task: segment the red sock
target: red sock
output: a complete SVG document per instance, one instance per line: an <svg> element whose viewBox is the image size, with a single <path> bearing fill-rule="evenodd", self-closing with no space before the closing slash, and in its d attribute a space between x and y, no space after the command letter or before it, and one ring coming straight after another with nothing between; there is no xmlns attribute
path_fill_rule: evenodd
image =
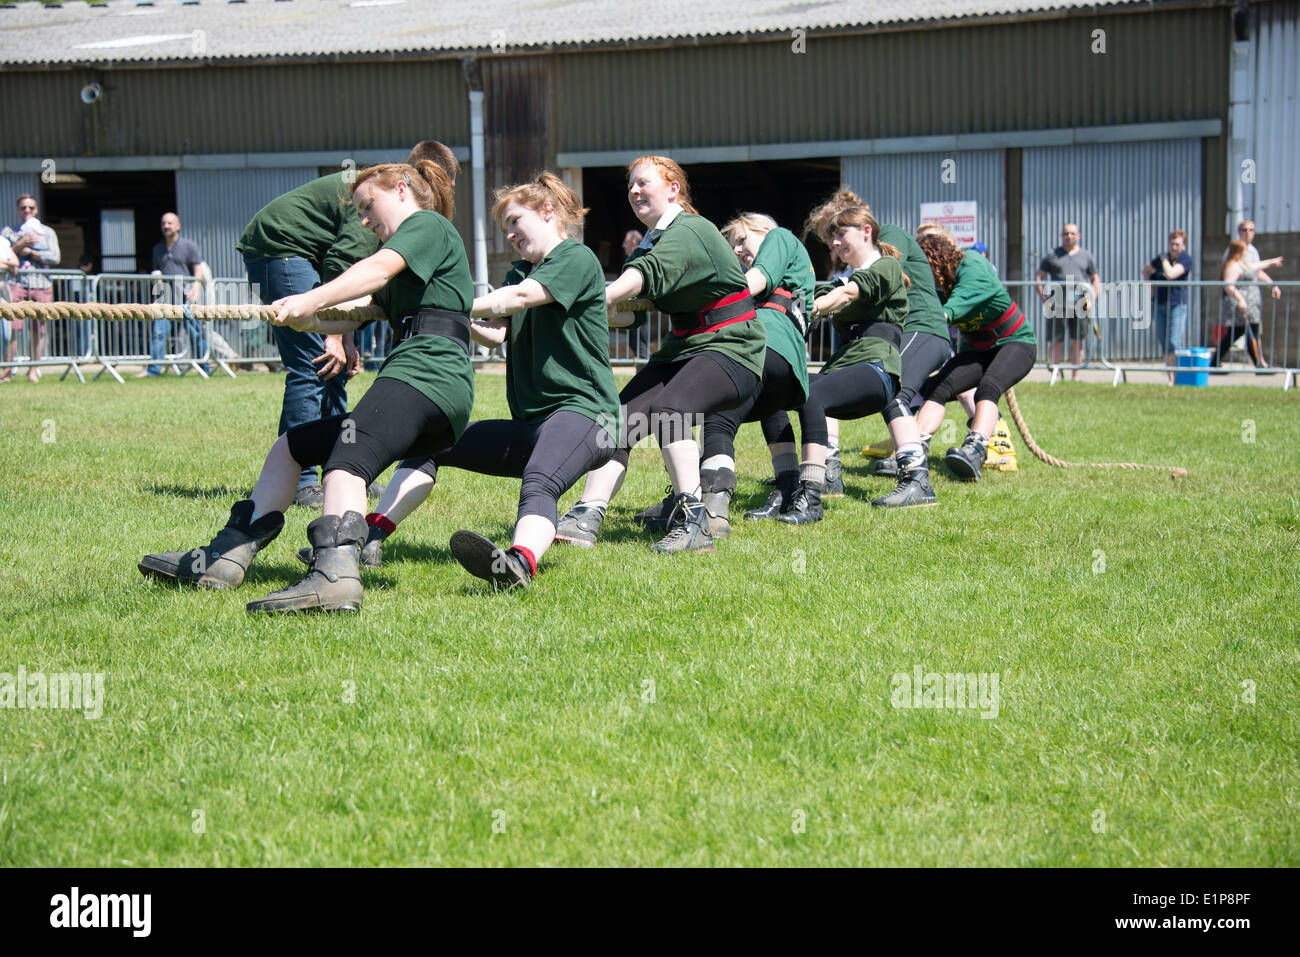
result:
<svg viewBox="0 0 1300 957"><path fill-rule="evenodd" d="M515 545L511 549L523 557L526 561L530 570L530 574L535 576L537 572L537 560L533 552L526 547Z"/></svg>
<svg viewBox="0 0 1300 957"><path fill-rule="evenodd" d="M398 527L384 514L375 512L367 514L365 518L368 526L378 527L387 535L391 534Z"/></svg>

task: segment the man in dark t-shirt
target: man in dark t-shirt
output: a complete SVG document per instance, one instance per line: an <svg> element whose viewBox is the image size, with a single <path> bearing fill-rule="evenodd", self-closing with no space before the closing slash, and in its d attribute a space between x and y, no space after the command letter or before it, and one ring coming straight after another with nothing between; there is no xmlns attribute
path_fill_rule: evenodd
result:
<svg viewBox="0 0 1300 957"><path fill-rule="evenodd" d="M154 285L153 301L171 304L191 303L200 299L202 290L201 280L206 267L196 243L180 236L181 222L176 212L164 213L161 222L162 240L154 245L152 252L152 269L155 275L192 277L199 281L182 283L175 280L165 280ZM175 323L166 319L154 319L152 327L150 356L155 362L136 377L159 377L164 371L160 363L166 353L167 340ZM185 325L189 336L193 360L201 360L207 352L206 332L203 324L193 319L185 319Z"/></svg>

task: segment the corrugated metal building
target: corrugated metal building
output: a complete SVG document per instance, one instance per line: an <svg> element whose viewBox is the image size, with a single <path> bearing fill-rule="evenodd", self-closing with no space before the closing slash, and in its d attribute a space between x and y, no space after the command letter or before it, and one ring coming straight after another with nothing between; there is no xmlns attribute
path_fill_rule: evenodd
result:
<svg viewBox="0 0 1300 957"><path fill-rule="evenodd" d="M439 138L470 159L470 87L483 89L486 172L476 185L468 167L459 185L457 225L469 243L475 190L517 181L543 165L564 169L594 208L586 240L603 253L633 224L621 194L621 166L641 152L668 152L710 185L695 192L702 212L720 219L742 208L768 208L793 227L808 205L844 180L891 220L913 227L922 201L975 200L980 233L1006 277L1030 276L1067 219L1079 222L1104 278L1134 278L1173 227L1184 228L1208 277L1238 218L1258 220L1260 249L1300 257L1295 113L1300 0L1259 4L978 0L807 4L779 0L745 7L723 0L677 0L632 6L601 0L522 7L500 0L463 5L363 0L271 0L131 3L119 0L99 9L72 2L48 11L28 2L0 12L0 58L5 99L38 122L4 124L0 188L40 190L47 215L77 188L94 192L113 175L132 174L172 201L218 273L238 268L232 245L247 218L268 198L326 168L400 157L416 139ZM494 279L508 251L488 228ZM141 212L137 229L156 235L156 222ZM955 182L940 176L945 159L955 162ZM1251 183L1237 173L1248 159L1256 173ZM55 182L39 182L51 158Z"/></svg>

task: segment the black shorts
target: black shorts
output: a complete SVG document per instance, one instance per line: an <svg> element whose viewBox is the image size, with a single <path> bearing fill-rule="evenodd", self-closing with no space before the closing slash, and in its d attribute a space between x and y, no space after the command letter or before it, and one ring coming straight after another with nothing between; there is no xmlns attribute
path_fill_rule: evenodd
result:
<svg viewBox="0 0 1300 957"><path fill-rule="evenodd" d="M897 398L907 408L914 413L919 406L918 393L927 379L953 356L954 351L948 338L922 332L904 333L900 349L901 363L900 385Z"/></svg>
<svg viewBox="0 0 1300 957"><path fill-rule="evenodd" d="M351 413L319 420L290 429L285 435L291 456L302 466L325 465L325 472L340 470L372 482L390 465L403 457L432 455L450 448L455 440L450 423L440 408L417 389L396 379L380 377L364 395Z"/></svg>

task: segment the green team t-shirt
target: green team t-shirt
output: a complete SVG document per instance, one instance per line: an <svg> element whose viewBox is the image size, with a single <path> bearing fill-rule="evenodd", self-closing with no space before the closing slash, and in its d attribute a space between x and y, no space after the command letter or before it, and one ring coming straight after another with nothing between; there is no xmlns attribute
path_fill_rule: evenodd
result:
<svg viewBox="0 0 1300 957"><path fill-rule="evenodd" d="M833 316L834 328L847 334L852 327L865 322L885 322L898 326L901 332L907 318L908 302L901 264L893 256L883 255L868 267L856 270L848 280L859 289L859 296ZM897 347L889 341L873 336L860 336L839 348L824 365L823 372L867 362L881 362L888 373L901 378L901 358ZM823 284L817 289L819 296L834 288L834 284Z"/></svg>
<svg viewBox="0 0 1300 957"><path fill-rule="evenodd" d="M668 313L693 313L728 295L748 289L746 280L732 249L713 224L703 217L682 211L665 229L652 249L635 249L624 266L641 272L643 280L642 298L650 299L658 309ZM762 322L750 320L727 325L715 332L681 337L670 335L650 358L648 365L682 361L707 351L715 351L730 358L761 378L767 335Z"/></svg>
<svg viewBox="0 0 1300 957"><path fill-rule="evenodd" d="M504 285L517 285L528 277L543 285L555 301L511 316L507 357L507 399L513 417L529 422L539 422L562 410L578 412L605 427L611 439L617 442L619 399L608 355L608 326L603 272L599 260L589 248L567 237L536 265L523 260L513 263Z"/></svg>
<svg viewBox="0 0 1300 957"><path fill-rule="evenodd" d="M815 272L805 247L789 230L780 227L767 233L751 266L763 275L768 293L776 288L784 288L803 304L805 317L812 316ZM767 334L767 348L773 350L791 365L803 391L803 401L808 397L807 361L804 341L791 318L777 310L759 308L758 315L763 321Z"/></svg>
<svg viewBox="0 0 1300 957"><path fill-rule="evenodd" d="M383 309L396 336L402 333L402 320L427 307L468 314L473 302L473 287L463 243L451 223L435 211L419 210L406 218L382 248L396 251L405 261L407 266L374 296L374 303ZM455 438L459 438L468 422L474 395L473 371L468 356L458 344L441 335L415 335L399 343L386 358L377 376L396 379L414 387L438 406L450 422Z"/></svg>
<svg viewBox="0 0 1300 957"><path fill-rule="evenodd" d="M237 243L237 251L267 258L300 257L309 260L324 282L330 281L356 262L374 253L380 246L378 238L361 224L360 217L351 202L351 190L343 171L318 178L271 201L254 216Z"/></svg>
<svg viewBox="0 0 1300 957"><path fill-rule="evenodd" d="M963 332L960 351L978 351L996 347L1011 342L1022 342L1036 348L1036 337L1027 316L1012 335L983 345L972 344L965 335L995 324L1015 304L993 267L983 255L972 250L966 250L959 264L953 289L943 308L948 321Z"/></svg>
<svg viewBox="0 0 1300 957"><path fill-rule="evenodd" d="M936 291L933 272L925 254L910 234L895 225L881 225L878 240L898 248L902 255L901 264L904 272L912 282L908 290L908 313L904 328L905 333L918 332L927 333L949 340L948 326Z"/></svg>

